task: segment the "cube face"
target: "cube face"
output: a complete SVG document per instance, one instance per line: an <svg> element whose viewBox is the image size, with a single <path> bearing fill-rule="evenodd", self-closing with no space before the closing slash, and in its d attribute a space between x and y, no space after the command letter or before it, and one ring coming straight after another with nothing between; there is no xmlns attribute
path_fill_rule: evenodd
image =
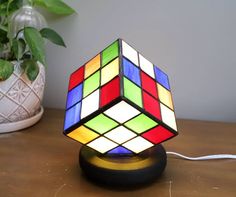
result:
<svg viewBox="0 0 236 197"><path fill-rule="evenodd" d="M173 104L168 77L167 75L128 44L122 40L118 39L72 74L70 78L67 98L64 128L64 134L69 137L103 154L137 154L153 146L169 139L177 135L177 129Z"/></svg>

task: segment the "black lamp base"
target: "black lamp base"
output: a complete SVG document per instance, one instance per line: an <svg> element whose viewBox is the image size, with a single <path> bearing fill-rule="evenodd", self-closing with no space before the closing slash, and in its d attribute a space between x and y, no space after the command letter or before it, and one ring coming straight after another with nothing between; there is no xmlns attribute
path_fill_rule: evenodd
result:
<svg viewBox="0 0 236 197"><path fill-rule="evenodd" d="M167 158L165 150L162 145L158 145L137 155L127 156L105 156L100 154L86 146L82 146L79 156L79 163L82 170L88 179L92 180L93 182L109 186L121 187L125 187L136 186L146 184L152 182L160 176L164 170L166 166Z"/></svg>

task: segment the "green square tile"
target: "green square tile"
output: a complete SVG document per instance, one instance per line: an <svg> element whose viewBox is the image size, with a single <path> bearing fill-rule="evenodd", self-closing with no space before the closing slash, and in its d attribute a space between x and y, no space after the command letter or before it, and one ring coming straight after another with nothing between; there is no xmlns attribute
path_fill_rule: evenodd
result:
<svg viewBox="0 0 236 197"><path fill-rule="evenodd" d="M105 49L102 53L102 66L106 65L106 64L119 55L119 48L118 41L115 42Z"/></svg>
<svg viewBox="0 0 236 197"><path fill-rule="evenodd" d="M154 121L145 115L143 114L141 114L136 117L132 119L124 124L125 126L139 134L144 132L145 131L158 125L158 123Z"/></svg>
<svg viewBox="0 0 236 197"><path fill-rule="evenodd" d="M100 71L97 71L97 72L84 81L83 97L87 96L89 94L98 88L100 84L99 85L100 81Z"/></svg>
<svg viewBox="0 0 236 197"><path fill-rule="evenodd" d="M101 114L97 116L86 123L84 124L88 127L96 131L101 134L102 134L117 126L119 124L117 123L111 119L102 114Z"/></svg>
<svg viewBox="0 0 236 197"><path fill-rule="evenodd" d="M142 93L140 88L130 81L124 77L124 97L125 97L139 106L142 107Z"/></svg>

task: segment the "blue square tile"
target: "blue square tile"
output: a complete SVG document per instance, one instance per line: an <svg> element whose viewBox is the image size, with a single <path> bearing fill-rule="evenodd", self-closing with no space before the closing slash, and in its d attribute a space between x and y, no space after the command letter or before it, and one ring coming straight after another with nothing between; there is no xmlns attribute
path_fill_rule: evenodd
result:
<svg viewBox="0 0 236 197"><path fill-rule="evenodd" d="M139 86L141 86L140 73L140 69L135 66L135 65L125 58L123 58L123 65L124 75L129 79Z"/></svg>
<svg viewBox="0 0 236 197"><path fill-rule="evenodd" d="M80 121L81 107L81 102L78 103L74 106L68 110L67 110L65 115L64 130L65 130L74 125Z"/></svg>
<svg viewBox="0 0 236 197"><path fill-rule="evenodd" d="M81 84L79 85L70 91L68 93L67 98L67 102L66 106L67 110L69 108L78 102L82 99L82 92L83 84Z"/></svg>
<svg viewBox="0 0 236 197"><path fill-rule="evenodd" d="M132 154L132 152L131 151L127 149L122 146L119 146L114 149L108 152L108 154L119 154L117 155L122 154Z"/></svg>
<svg viewBox="0 0 236 197"><path fill-rule="evenodd" d="M170 87L168 77L165 73L158 68L159 67L154 66L155 75L156 81L166 88L166 89L170 90Z"/></svg>

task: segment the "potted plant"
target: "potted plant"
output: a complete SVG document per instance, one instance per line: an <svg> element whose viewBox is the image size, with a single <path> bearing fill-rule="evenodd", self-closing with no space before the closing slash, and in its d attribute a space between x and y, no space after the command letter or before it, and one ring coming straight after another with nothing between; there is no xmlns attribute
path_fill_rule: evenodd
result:
<svg viewBox="0 0 236 197"><path fill-rule="evenodd" d="M43 108L41 104L43 96L45 81L45 69L46 63L45 44L45 40L48 40L55 44L65 47L65 43L59 34L52 29L48 28L44 17L33 7L38 6L45 8L50 12L62 15L68 15L74 13L74 10L60 0L0 0L0 133L3 133L18 130L28 127L36 123L41 117L43 113Z"/></svg>

